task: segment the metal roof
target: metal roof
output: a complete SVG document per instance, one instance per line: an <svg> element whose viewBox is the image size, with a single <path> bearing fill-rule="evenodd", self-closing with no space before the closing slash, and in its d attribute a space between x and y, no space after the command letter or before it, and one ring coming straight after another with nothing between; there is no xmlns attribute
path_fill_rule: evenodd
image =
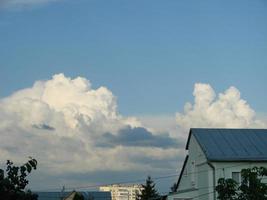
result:
<svg viewBox="0 0 267 200"><path fill-rule="evenodd" d="M190 129L189 137L187 142L186 149L188 149L189 144L192 134L196 139L206 156L208 160L213 161L267 161L267 129L220 129L198 128Z"/></svg>
<svg viewBox="0 0 267 200"><path fill-rule="evenodd" d="M85 200L111 200L111 194L110 192L94 191L78 191L79 193L83 195ZM66 197L72 192L36 192L32 192L38 195L38 200L61 200Z"/></svg>

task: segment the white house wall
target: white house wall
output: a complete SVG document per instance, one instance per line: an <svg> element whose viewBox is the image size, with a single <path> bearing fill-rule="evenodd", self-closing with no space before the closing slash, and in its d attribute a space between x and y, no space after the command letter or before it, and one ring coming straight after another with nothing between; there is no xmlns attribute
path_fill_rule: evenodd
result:
<svg viewBox="0 0 267 200"><path fill-rule="evenodd" d="M201 148L193 135L192 136L189 145L188 149L188 153L189 157L182 176L177 192L168 196L168 200L176 200L190 199L206 200L210 198L208 198L210 195L212 200L214 196L207 194L212 191L213 178L212 169L207 163L207 160Z"/></svg>
<svg viewBox="0 0 267 200"><path fill-rule="evenodd" d="M232 178L232 172L241 172L241 170L245 168L260 167L267 167L267 162L212 162L211 161L209 165L204 153L193 135L192 136L189 145L188 149L188 153L189 157L186 165L176 193L168 195L168 200L190 200L188 199L197 200L213 200L217 198L217 195L214 191L215 186L220 178ZM262 181L267 183L267 177ZM215 170L211 167L213 166ZM213 178L215 174L215 179Z"/></svg>

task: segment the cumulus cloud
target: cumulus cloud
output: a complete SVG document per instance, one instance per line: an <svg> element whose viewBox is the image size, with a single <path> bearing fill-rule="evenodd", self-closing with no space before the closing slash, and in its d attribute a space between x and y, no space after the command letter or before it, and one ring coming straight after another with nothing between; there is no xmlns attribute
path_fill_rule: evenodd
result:
<svg viewBox="0 0 267 200"><path fill-rule="evenodd" d="M91 82L85 78L79 77L73 79L61 74L56 74L49 80L36 81L32 87L20 90L7 97L0 99L0 160L3 162L8 159L24 163L28 156L36 158L39 162L38 170L32 178L33 189L43 188L44 184L57 186L61 184L74 183L89 184L88 180L82 180L76 177L93 177L97 174L109 173L124 174L162 174L173 173L178 167L185 154L184 147L189 127L266 127L266 121L257 118L255 112L241 96L239 91L233 86L217 96L210 85L204 84L196 84L194 91L195 100L194 104L186 103L184 113L176 113L176 123L173 117L167 116L153 117L149 116L141 117L141 121L135 117L124 116L119 113L116 96L106 87L93 88ZM43 184L43 180L48 181Z"/></svg>
<svg viewBox="0 0 267 200"><path fill-rule="evenodd" d="M118 111L116 98L112 92L105 87L93 88L89 80L79 77L72 79L61 74L56 74L50 80L36 81L32 87L17 91L11 95L0 100L0 135L1 139L0 148L0 160L12 159L17 162L25 162L28 156L32 156L39 161L39 171L50 176L63 177L63 174L82 173L90 173L102 171L140 171L161 172L164 168L165 172L176 168L178 155L184 155L177 147L179 145L178 141L165 133L155 133L144 127L140 121L134 117L130 117L122 116ZM153 166L152 161L158 164ZM145 160L151 160L151 162L145 162ZM166 165L160 165L161 162Z"/></svg>
<svg viewBox="0 0 267 200"><path fill-rule="evenodd" d="M195 98L193 106L191 103L186 103L184 107L184 113L176 113L176 120L178 125L183 128L186 129L193 127L204 127L239 128L257 128L266 127L266 123L256 118L256 114L255 112L244 99L241 98L241 95L238 89L234 87L231 87L224 92L217 95L211 86L207 84L197 83L195 86L193 94Z"/></svg>

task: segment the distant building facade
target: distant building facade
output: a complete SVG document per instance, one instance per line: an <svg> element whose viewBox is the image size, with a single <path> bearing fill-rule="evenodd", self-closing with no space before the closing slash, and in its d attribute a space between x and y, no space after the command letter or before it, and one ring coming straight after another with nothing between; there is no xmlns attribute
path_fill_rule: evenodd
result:
<svg viewBox="0 0 267 200"><path fill-rule="evenodd" d="M130 185L126 185L114 184L116 185L112 185L102 186L99 188L101 192L102 191L111 192L112 200L136 200L137 195L141 193L142 187L142 186L138 184Z"/></svg>

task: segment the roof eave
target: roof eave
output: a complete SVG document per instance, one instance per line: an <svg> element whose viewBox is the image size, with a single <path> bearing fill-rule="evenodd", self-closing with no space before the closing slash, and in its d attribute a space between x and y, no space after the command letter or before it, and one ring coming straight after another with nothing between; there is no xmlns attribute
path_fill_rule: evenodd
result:
<svg viewBox="0 0 267 200"><path fill-rule="evenodd" d="M185 169L185 167L187 163L189 156L190 155L186 155L182 168L182 169L179 176L176 186L175 190L176 192L178 188L181 180L182 178L183 173Z"/></svg>
<svg viewBox="0 0 267 200"><path fill-rule="evenodd" d="M184 149L188 150L189 146L190 138L191 140L192 130L194 128L190 128L189 134L186 144L186 148Z"/></svg>
<svg viewBox="0 0 267 200"><path fill-rule="evenodd" d="M208 161L213 162L266 162L267 164L267 159L217 159L211 158L210 160L208 157Z"/></svg>

